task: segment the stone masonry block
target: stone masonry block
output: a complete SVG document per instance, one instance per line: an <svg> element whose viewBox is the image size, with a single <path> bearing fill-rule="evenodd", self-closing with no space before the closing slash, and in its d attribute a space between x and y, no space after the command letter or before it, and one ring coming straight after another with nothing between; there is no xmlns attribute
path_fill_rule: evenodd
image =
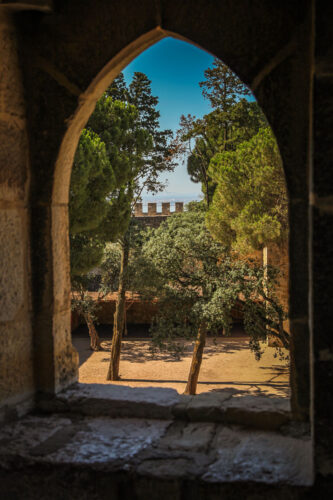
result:
<svg viewBox="0 0 333 500"><path fill-rule="evenodd" d="M21 217L19 211L12 209L0 210L0 261L2 264L0 271L0 321L12 321L24 306L24 276L26 272L24 260L24 238Z"/></svg>
<svg viewBox="0 0 333 500"><path fill-rule="evenodd" d="M70 305L70 283L69 252L69 240L68 207L61 205L52 208L52 244L54 260L54 266L53 270L54 274L54 306L56 313L68 309Z"/></svg>
<svg viewBox="0 0 333 500"><path fill-rule="evenodd" d="M162 215L170 215L170 202L162 202Z"/></svg>
<svg viewBox="0 0 333 500"><path fill-rule="evenodd" d="M157 211L157 204L155 203L148 203L148 215L156 215Z"/></svg>
<svg viewBox="0 0 333 500"><path fill-rule="evenodd" d="M68 310L53 316L53 334L49 341L54 343L54 359L55 375L55 390L58 391L76 381L78 376L78 354L76 350L73 346L71 340L70 313L69 307Z"/></svg>
<svg viewBox="0 0 333 500"><path fill-rule="evenodd" d="M135 216L142 216L142 211L143 207L142 202L137 202L135 205Z"/></svg>
<svg viewBox="0 0 333 500"><path fill-rule="evenodd" d="M0 323L0 342L1 346L0 355L0 402L8 399L19 394L24 394L33 390L33 343L31 326L29 316L18 322Z"/></svg>
<svg viewBox="0 0 333 500"><path fill-rule="evenodd" d="M0 133L1 137L0 148L0 195L2 199L11 201L19 198L23 199L25 194L25 185L27 178L28 157L27 152L28 150L26 134L16 123L2 120L0 114Z"/></svg>
<svg viewBox="0 0 333 500"><path fill-rule="evenodd" d="M1 63L0 82L0 113L5 113L23 119L25 114L24 98L22 85L22 81L17 51L17 37L10 16L2 11L0 14L0 59Z"/></svg>

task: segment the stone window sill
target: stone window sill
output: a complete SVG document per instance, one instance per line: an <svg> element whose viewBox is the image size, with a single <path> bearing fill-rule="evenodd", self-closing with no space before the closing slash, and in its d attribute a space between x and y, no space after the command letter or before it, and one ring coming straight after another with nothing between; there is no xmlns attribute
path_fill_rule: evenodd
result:
<svg viewBox="0 0 333 500"><path fill-rule="evenodd" d="M58 471L86 471L88 475L92 473L116 473L133 481L132 477L156 481L198 481L202 484L234 484L285 485L290 488L312 485L311 439L301 426L288 423L289 414L286 402L272 399L266 403L253 396L238 397L234 391L222 391L194 397L180 396L171 389L132 389L128 387L112 385L105 386L76 384L53 399L40 402L41 413L27 416L13 424L6 425L0 431L0 472L21 470L21 472L54 468Z"/></svg>

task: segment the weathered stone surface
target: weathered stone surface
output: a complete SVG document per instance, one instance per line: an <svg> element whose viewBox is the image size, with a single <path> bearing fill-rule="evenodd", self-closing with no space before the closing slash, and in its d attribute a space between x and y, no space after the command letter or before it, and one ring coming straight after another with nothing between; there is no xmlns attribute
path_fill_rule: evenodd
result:
<svg viewBox="0 0 333 500"><path fill-rule="evenodd" d="M116 464L119 469L123 465L125 460L128 465L132 458L145 448L151 445L165 433L166 428L170 425L169 421L126 419L88 418L72 422L70 418L56 417L46 417L31 416L13 426L7 425L0 432L0 462L4 463L10 456L17 455L27 458L29 462L37 461L50 463L95 464Z"/></svg>
<svg viewBox="0 0 333 500"><path fill-rule="evenodd" d="M118 470L160 479L200 479L210 482L237 482L241 481L301 485L310 485L312 481L311 454L311 441L304 439L298 439L267 432L247 432L236 427L230 428L221 425L215 426L203 423L191 424L182 423L170 425L170 421L131 419L117 419L88 417L78 419L69 414L70 419L59 416L44 417L36 416L27 417L18 423L5 426L0 432L0 466L5 467L16 462L21 467L25 464L32 466L47 464L54 466L69 465L77 467L88 466L92 469L108 471ZM179 436L179 447L175 443Z"/></svg>
<svg viewBox="0 0 333 500"><path fill-rule="evenodd" d="M22 78L18 57L18 45L17 32L11 16L2 9L0 12L0 52L1 68L0 77L0 113L4 114L9 120L15 118L22 120L25 118L25 102L24 98Z"/></svg>
<svg viewBox="0 0 333 500"><path fill-rule="evenodd" d="M31 453L34 454L33 450L39 447L60 430L70 426L72 422L69 418L54 416L46 418L35 416L29 416L13 424L6 425L0 429L0 451L1 462L4 462L6 456L14 455L17 454L23 457L28 457Z"/></svg>
<svg viewBox="0 0 333 500"><path fill-rule="evenodd" d="M83 384L77 384L62 393L58 394L57 398L47 401L45 400L40 402L40 406L43 410L48 411L61 408L62 411L69 411L76 412L87 415L105 415L117 417L140 417L170 419L172 407L178 400L178 393L174 389L154 388L132 388L127 386L92 384L87 385Z"/></svg>
<svg viewBox="0 0 333 500"><path fill-rule="evenodd" d="M217 391L207 393L203 393L191 398L187 406L186 411L187 416L190 420L197 421L214 421L212 422L224 421L225 407L225 403L230 401L233 395L239 392L230 388L225 390Z"/></svg>
<svg viewBox="0 0 333 500"><path fill-rule="evenodd" d="M228 389L202 394L195 396L180 395L173 389L152 387L144 388L133 388L109 383L109 385L95 384L76 384L51 399L42 399L39 403L40 409L47 412L57 411L64 412L75 412L82 415L99 416L145 418L170 419L197 422L223 422L236 424L251 428L274 430L279 428L290 420L290 406L289 401L282 398L273 398L254 396L243 396L236 390ZM195 439L197 428L195 424L186 431L189 441ZM210 432L211 427L208 423L206 430ZM185 443L187 437L182 435ZM175 426L174 432L178 432Z"/></svg>
<svg viewBox="0 0 333 500"><path fill-rule="evenodd" d="M9 404L9 398L19 399L19 395L22 395L22 400L26 399L27 395L32 393L34 388L33 373L33 348L31 328L29 321L29 317L23 317L21 321L4 323L0 323L0 400L5 404Z"/></svg>
<svg viewBox="0 0 333 500"><path fill-rule="evenodd" d="M197 451L207 451L215 433L215 424L209 423L186 423L177 421L168 428L166 435L160 440L159 447L171 450L183 450L188 451L192 450Z"/></svg>
<svg viewBox="0 0 333 500"><path fill-rule="evenodd" d="M0 115L0 132L2 139L0 146L0 162L1 166L0 175L0 180L1 188L0 193L2 199L11 201L19 198L24 199L25 195L25 184L27 180L28 157L27 154L27 139L25 130L23 130L15 123L3 120Z"/></svg>
<svg viewBox="0 0 333 500"><path fill-rule="evenodd" d="M59 205L52 208L52 222L53 220L52 230L55 236L53 239L53 243L54 269L54 309L56 313L70 309L70 280L69 275L70 271L69 232L68 211L68 207Z"/></svg>
<svg viewBox="0 0 333 500"><path fill-rule="evenodd" d="M236 429L220 428L217 433L215 445L218 451L218 460L209 466L208 470L202 478L207 481L218 482L257 481L255 482L302 484L310 486L313 482L313 472L311 456L311 440L299 440L287 437L283 437L269 433L255 432L248 434Z"/></svg>
<svg viewBox="0 0 333 500"><path fill-rule="evenodd" d="M262 396L242 396L231 399L225 406L225 412L224 421L236 424L259 429L269 429L274 430L279 428L290 420L290 404L288 400L283 398L270 398Z"/></svg>
<svg viewBox="0 0 333 500"><path fill-rule="evenodd" d="M24 261L24 253L25 239L23 231L21 214L19 210L11 209L0 210L0 260L3 264L0 270L0 321L11 321L24 307L24 278L26 271L26 264Z"/></svg>

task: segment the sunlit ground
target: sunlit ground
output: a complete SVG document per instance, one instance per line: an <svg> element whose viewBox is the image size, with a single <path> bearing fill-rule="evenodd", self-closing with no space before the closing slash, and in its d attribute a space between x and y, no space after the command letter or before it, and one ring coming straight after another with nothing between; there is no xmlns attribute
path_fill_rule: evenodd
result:
<svg viewBox="0 0 333 500"><path fill-rule="evenodd" d="M249 350L247 337L235 338L208 338L200 371L197 393L207 392L217 389L222 389L230 387L252 394L285 397L289 397L289 374L288 361L274 357L275 349L262 344L264 352L260 361L256 361L253 353ZM123 340L120 367L121 381L113 383L135 387L167 387L176 389L180 394L184 391L190 366L193 347L191 343L187 343L185 354L179 361L168 353L159 353L153 355L150 350L151 343L148 339L131 338ZM79 381L83 383L92 383L107 384L106 377L109 362L111 339L102 340L102 351L92 352L89 347L89 336L73 334L73 343L79 353L80 359Z"/></svg>

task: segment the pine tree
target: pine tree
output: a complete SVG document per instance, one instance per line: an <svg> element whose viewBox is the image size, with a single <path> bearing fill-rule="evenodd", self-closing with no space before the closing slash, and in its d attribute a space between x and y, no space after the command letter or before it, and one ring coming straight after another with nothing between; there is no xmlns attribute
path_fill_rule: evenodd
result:
<svg viewBox="0 0 333 500"><path fill-rule="evenodd" d="M210 205L216 185L209 173L209 164L214 155L222 151L234 150L241 141L247 140L257 133L260 127L265 126L266 121L259 107L256 102L250 102L244 97L250 95L250 91L232 71L223 63L215 58L212 68L208 68L205 73L206 80L199 83L205 97L210 101L213 111L201 119L197 119L190 115L186 117L182 116L180 123L181 128L178 132L178 147L180 142L184 147L182 151L187 157L187 169L192 181L201 183L207 207Z"/></svg>
<svg viewBox="0 0 333 500"><path fill-rule="evenodd" d="M246 254L251 249L260 249L271 243L282 245L286 243L288 235L288 201L282 164L276 141L271 130L267 127L262 129L248 141L241 143L236 150L219 153L210 161L209 174L217 184L213 200L207 214L207 222L209 229L215 238L223 244Z"/></svg>

